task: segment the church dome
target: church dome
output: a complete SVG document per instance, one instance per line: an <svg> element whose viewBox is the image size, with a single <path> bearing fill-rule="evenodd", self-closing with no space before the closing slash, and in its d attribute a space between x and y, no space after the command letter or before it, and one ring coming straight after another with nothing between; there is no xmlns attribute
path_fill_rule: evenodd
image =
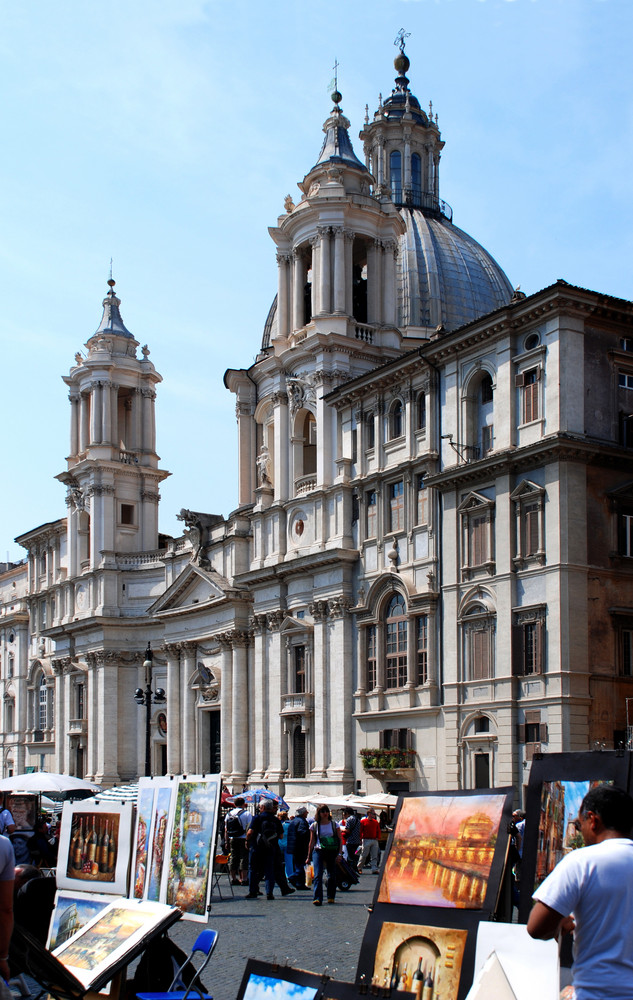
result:
<svg viewBox="0 0 633 1000"><path fill-rule="evenodd" d="M493 258L478 242L439 213L432 214L421 209L402 206L399 211L406 225L406 233L401 237L399 260L400 317L399 324L403 327L436 327L441 324L447 330L453 330L508 303L513 295L513 288L504 272Z"/></svg>

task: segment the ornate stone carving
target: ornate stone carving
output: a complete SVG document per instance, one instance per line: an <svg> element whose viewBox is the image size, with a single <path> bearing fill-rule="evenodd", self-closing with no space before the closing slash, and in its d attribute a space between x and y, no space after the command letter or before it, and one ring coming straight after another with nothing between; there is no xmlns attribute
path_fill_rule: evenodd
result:
<svg viewBox="0 0 633 1000"><path fill-rule="evenodd" d="M142 490L140 495L142 500L146 500L151 502L158 503L160 499L160 496L158 492L147 490Z"/></svg>
<svg viewBox="0 0 633 1000"><path fill-rule="evenodd" d="M316 400L315 380L315 376L308 373L285 377L290 401L290 412L292 416L300 409L315 404Z"/></svg>
<svg viewBox="0 0 633 1000"><path fill-rule="evenodd" d="M280 609L277 609L267 615L267 624L271 632L278 632L285 617L285 613Z"/></svg>
<svg viewBox="0 0 633 1000"><path fill-rule="evenodd" d="M267 615L263 614L254 614L251 620L251 624L254 634L260 635L267 630Z"/></svg>
<svg viewBox="0 0 633 1000"><path fill-rule="evenodd" d="M256 459L258 483L260 486L272 484L270 455L267 445L263 444Z"/></svg>
<svg viewBox="0 0 633 1000"><path fill-rule="evenodd" d="M188 510L183 508L177 516L178 520L184 521L186 528L184 535L190 541L192 548L191 561L203 568L211 568L208 554L211 543L211 529L225 519L220 515L214 515Z"/></svg>
<svg viewBox="0 0 633 1000"><path fill-rule="evenodd" d="M59 676L68 671L72 661L70 657L63 657L61 658L56 658L51 660L52 669L55 676Z"/></svg>
<svg viewBox="0 0 633 1000"><path fill-rule="evenodd" d="M273 406L282 405L288 405L288 396L285 392L281 391L277 391L270 396Z"/></svg>
<svg viewBox="0 0 633 1000"><path fill-rule="evenodd" d="M317 622L321 622L327 619L328 611L328 602L325 600L319 600L309 604L309 611L316 623Z"/></svg>
<svg viewBox="0 0 633 1000"><path fill-rule="evenodd" d="M340 596L332 599L328 602L328 613L331 618L341 618L348 613L350 608L353 604L352 600L345 595Z"/></svg>

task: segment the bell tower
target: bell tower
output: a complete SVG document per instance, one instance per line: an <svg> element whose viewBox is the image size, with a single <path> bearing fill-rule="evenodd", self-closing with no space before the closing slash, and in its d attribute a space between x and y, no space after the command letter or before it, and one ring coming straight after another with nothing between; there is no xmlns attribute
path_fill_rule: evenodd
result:
<svg viewBox="0 0 633 1000"><path fill-rule="evenodd" d="M152 551L158 547L159 483L170 474L158 468L159 457L156 452L155 387L162 379L149 359L149 349L145 345L137 358L138 342L124 325L120 311L120 300L114 292L115 281L110 278L108 292L103 301L103 315L98 328L86 343L87 354L75 354L75 364L64 380L69 389L71 412L70 447L66 471L56 477L67 486L68 524L68 573L72 577L101 568L113 568L115 553Z"/></svg>

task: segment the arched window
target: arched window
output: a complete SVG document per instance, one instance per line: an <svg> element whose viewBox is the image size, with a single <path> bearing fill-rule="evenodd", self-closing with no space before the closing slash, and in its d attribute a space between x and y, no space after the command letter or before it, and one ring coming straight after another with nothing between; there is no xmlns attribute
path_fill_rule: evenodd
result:
<svg viewBox="0 0 633 1000"><path fill-rule="evenodd" d="M38 721L37 728L42 730L47 728L48 710L48 691L44 674L41 674L38 686Z"/></svg>
<svg viewBox="0 0 633 1000"><path fill-rule="evenodd" d="M414 206L421 206L422 184L422 180L421 159L419 154L414 153L411 158L411 173L412 197Z"/></svg>
<svg viewBox="0 0 633 1000"><path fill-rule="evenodd" d="M467 608L462 619L463 651L465 669L464 674L464 680L477 681L491 679L494 675L495 623L495 615L482 603L473 603Z"/></svg>
<svg viewBox="0 0 633 1000"><path fill-rule="evenodd" d="M365 429L366 449L369 450L375 448L375 422L374 413L366 414L365 421Z"/></svg>
<svg viewBox="0 0 633 1000"><path fill-rule="evenodd" d="M402 402L399 400L395 400L391 408L389 418L389 436L391 440L401 437L403 433L403 411Z"/></svg>
<svg viewBox="0 0 633 1000"><path fill-rule="evenodd" d="M307 475L316 473L317 436L317 430L316 419L312 413L307 413L304 421L303 432L303 475Z"/></svg>
<svg viewBox="0 0 633 1000"><path fill-rule="evenodd" d="M399 150L393 150L390 155L390 170L391 192L393 202L402 203L402 158Z"/></svg>
<svg viewBox="0 0 633 1000"><path fill-rule="evenodd" d="M408 623L406 615L406 606L403 597L398 594L393 597L387 607L385 617L385 684L386 690L405 686L407 681L407 631Z"/></svg>

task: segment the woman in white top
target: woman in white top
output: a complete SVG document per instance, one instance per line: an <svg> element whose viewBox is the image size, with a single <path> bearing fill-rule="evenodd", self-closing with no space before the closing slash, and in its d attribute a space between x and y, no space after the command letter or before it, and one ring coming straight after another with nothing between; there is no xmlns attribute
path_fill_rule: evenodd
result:
<svg viewBox="0 0 633 1000"><path fill-rule="evenodd" d="M342 841L338 824L333 820L328 805L322 805L317 809L315 820L310 827L310 838L307 863L311 860L314 868L313 891L313 904L321 907L323 898L323 873L327 870L327 902L332 905L335 901L336 889L336 870L337 862L342 856Z"/></svg>

